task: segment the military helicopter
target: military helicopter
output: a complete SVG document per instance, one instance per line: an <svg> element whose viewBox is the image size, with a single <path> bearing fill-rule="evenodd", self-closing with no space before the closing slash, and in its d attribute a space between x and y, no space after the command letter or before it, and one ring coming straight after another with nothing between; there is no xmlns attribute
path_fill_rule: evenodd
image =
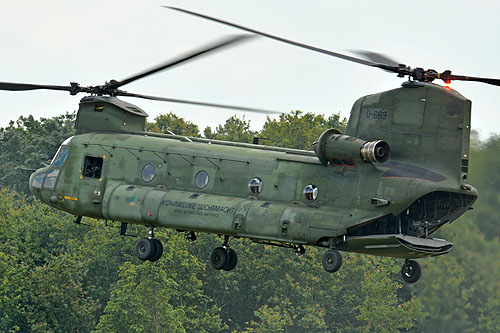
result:
<svg viewBox="0 0 500 333"><path fill-rule="evenodd" d="M214 269L230 271L236 267L239 256L229 243L231 238L247 238L259 243L290 248L302 256L307 245L326 248L321 264L328 273L336 272L343 264L339 250L405 259L401 272L407 283L417 282L422 272L415 259L446 254L454 247L450 241L428 237L436 230L465 213L477 199L477 190L467 183L469 155L471 102L454 90L431 83L434 79L478 81L500 86L500 80L452 75L450 71L438 72L356 58L288 40L196 13L172 8L281 41L350 61L396 73L411 78L399 88L362 97L354 103L345 133L330 129L321 134L310 151L147 132L145 128L147 114L141 108L116 98L124 96L163 101L222 107L258 112L271 113L267 110L167 98L131 93L119 89L126 84L246 39L240 36L227 39L120 81L112 80L103 85L83 87L76 83L64 86L0 82L0 90L20 91L38 89L61 90L76 94L82 92L91 94L80 101L75 128L75 135L63 142L50 165L37 170L30 176L30 187L34 195L48 205L75 215L78 224L83 216L121 222L120 235L126 235L129 223L149 226L149 235L136 241L135 253L140 260L158 261L164 249L153 231L157 227L165 227L184 232L188 241L195 241L197 232L223 235L223 243L211 253L210 262ZM381 59L379 55L366 53L366 57Z"/></svg>

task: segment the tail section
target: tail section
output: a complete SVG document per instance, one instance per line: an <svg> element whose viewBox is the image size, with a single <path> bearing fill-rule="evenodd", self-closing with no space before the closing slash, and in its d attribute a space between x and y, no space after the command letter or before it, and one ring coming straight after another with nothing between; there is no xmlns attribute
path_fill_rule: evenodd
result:
<svg viewBox="0 0 500 333"><path fill-rule="evenodd" d="M410 174L414 171L427 177L443 177L456 183L458 188L466 186L468 171L470 128L471 102L456 91L433 84L417 82L405 82L401 88L362 97L354 104L345 134L368 141L381 140L388 142L391 148L391 157L388 164L394 163L393 170L398 170L408 165L406 174Z"/></svg>

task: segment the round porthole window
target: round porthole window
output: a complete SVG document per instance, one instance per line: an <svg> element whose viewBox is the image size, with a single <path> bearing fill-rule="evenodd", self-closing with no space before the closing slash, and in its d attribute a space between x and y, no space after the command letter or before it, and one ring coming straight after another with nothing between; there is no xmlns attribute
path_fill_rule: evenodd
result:
<svg viewBox="0 0 500 333"><path fill-rule="evenodd" d="M141 173L141 177L144 182L151 182L155 176L155 169L153 165L148 164L144 166Z"/></svg>
<svg viewBox="0 0 500 333"><path fill-rule="evenodd" d="M252 194L256 195L261 193L263 188L263 182L260 178L256 177L254 177L249 181L248 186L249 189Z"/></svg>
<svg viewBox="0 0 500 333"><path fill-rule="evenodd" d="M317 199L318 193L318 189L316 185L310 184L304 188L304 195L307 201L313 201Z"/></svg>
<svg viewBox="0 0 500 333"><path fill-rule="evenodd" d="M195 182L195 186L201 189L205 188L208 185L209 177L207 172L203 170L201 170L196 174L194 182Z"/></svg>

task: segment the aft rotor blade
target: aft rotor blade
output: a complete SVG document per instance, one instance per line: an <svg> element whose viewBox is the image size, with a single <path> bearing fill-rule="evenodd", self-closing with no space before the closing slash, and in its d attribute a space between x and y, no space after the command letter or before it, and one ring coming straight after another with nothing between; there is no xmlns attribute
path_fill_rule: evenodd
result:
<svg viewBox="0 0 500 333"><path fill-rule="evenodd" d="M477 77L473 77L458 75L450 75L448 80L467 81L475 81L497 86L500 86L500 79L484 78Z"/></svg>
<svg viewBox="0 0 500 333"><path fill-rule="evenodd" d="M249 35L236 35L221 40L194 51L186 54L176 59L167 61L152 68L143 72L137 74L125 79L117 82L113 84L113 88L117 88L137 80L153 74L167 69L186 62L215 51L223 48L254 37L255 36Z"/></svg>
<svg viewBox="0 0 500 333"><path fill-rule="evenodd" d="M350 51L366 59L375 63L384 64L394 66L400 66L398 65L402 63L395 60L384 54L379 53L365 50L354 50Z"/></svg>
<svg viewBox="0 0 500 333"><path fill-rule="evenodd" d="M449 73L444 73L440 74L433 70L424 70L420 68L413 69L403 64L399 64L395 61L384 55L372 52L364 51L358 51L358 53L368 60L358 58L331 51L280 37L217 18L176 7L168 6L163 7L226 25L266 37L282 42L324 54L356 63L368 66L382 69L389 72L396 73L400 77L408 76L418 81L432 82L436 78L441 79L446 82L450 80L472 81L481 82L493 85L500 86L500 80L496 79L452 75Z"/></svg>
<svg viewBox="0 0 500 333"><path fill-rule="evenodd" d="M160 101L185 104L203 106L229 109L256 113L271 114L280 114L284 112L282 112L264 109L231 105L214 103L210 103L197 101L178 99L162 97L144 95L120 91L115 95L121 96L142 98L144 99Z"/></svg>
<svg viewBox="0 0 500 333"><path fill-rule="evenodd" d="M0 82L0 90L15 91L23 91L43 89L50 90L68 91L72 92L75 88L71 86L46 85L34 84L19 83L5 82Z"/></svg>
<svg viewBox="0 0 500 333"><path fill-rule="evenodd" d="M230 26L249 32L263 36L282 42L325 54L353 62L373 67L382 68L379 66L384 66L384 64L380 64L335 52L305 44L297 42L277 36L273 35L240 25L209 16L186 10L181 8L168 6L162 6L166 8L171 9L192 15Z"/></svg>

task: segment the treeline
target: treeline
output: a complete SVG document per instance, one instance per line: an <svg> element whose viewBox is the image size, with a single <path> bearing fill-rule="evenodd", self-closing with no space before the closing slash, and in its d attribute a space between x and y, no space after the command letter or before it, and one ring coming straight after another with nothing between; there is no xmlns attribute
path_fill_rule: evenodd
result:
<svg viewBox="0 0 500 333"><path fill-rule="evenodd" d="M200 235L195 243L187 243L183 234L170 230L158 230L157 235L164 245L164 256L157 263L141 262L132 254L136 238L119 236L118 224L108 225L101 221L85 220L90 226L78 226L73 223L74 217L41 204L26 193L29 171L49 162L62 141L72 135L74 115L68 114L56 118L35 120L31 117L22 117L0 131L0 162L2 166L0 201L0 331L86 332L383 332L500 331L500 264L498 257L500 251L498 209L500 198L500 175L495 172L500 162L500 138L493 137L474 147L471 154L470 181L481 193L473 211L439 231L439 236L455 242L455 249L446 256L421 260L423 277L414 285L404 285L399 274L401 260L345 253L342 269L334 274L325 273L320 262L324 250L308 247L305 256L297 257L292 250L261 245L244 240L233 240L231 244L238 252L239 260L237 268L230 272L214 271L207 261L213 248L221 245L221 239L211 235ZM148 130L251 143L255 136L267 138L260 143L309 150L313 141L327 128L345 128L345 120L336 115L326 117L297 111L274 120L268 119L261 131L251 131L249 121L234 116L215 129L205 128L202 133L196 125L172 114L161 115L148 125ZM136 227L135 232L142 236L147 233L145 227Z"/></svg>

